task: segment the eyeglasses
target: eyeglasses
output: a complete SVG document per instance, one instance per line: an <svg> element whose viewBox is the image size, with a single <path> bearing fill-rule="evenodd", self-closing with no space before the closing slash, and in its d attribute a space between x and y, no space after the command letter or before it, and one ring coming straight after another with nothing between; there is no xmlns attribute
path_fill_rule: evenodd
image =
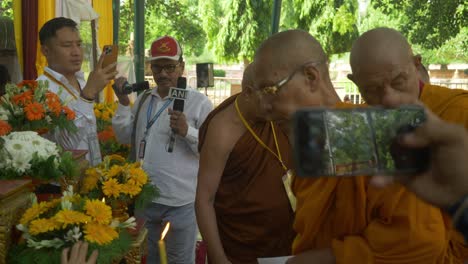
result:
<svg viewBox="0 0 468 264"><path fill-rule="evenodd" d="M326 62L326 60L324 61L309 61L296 68L294 71L285 78L281 80L275 84L271 86L268 86L261 88L260 92L264 94L267 94L276 95L282 87L288 83L294 76L298 71L302 70L305 66L309 65L314 67L319 65L322 63Z"/></svg>
<svg viewBox="0 0 468 264"><path fill-rule="evenodd" d="M161 65L152 64L151 66L151 70L155 73L161 73L163 69L167 73L173 73L175 71L176 67L180 65L180 63L175 64Z"/></svg>

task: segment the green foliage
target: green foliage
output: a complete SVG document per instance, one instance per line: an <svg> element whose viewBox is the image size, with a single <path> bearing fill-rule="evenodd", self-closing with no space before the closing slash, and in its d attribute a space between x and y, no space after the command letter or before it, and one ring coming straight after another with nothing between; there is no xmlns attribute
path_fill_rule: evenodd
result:
<svg viewBox="0 0 468 264"><path fill-rule="evenodd" d="M61 264L61 256L62 248L58 249L36 249L27 247L27 245L23 243L24 244L15 245L8 251L8 263L17 264L29 263L40 264ZM119 239L116 239L107 245L99 246L93 243L89 243L88 258L96 248L99 252L97 263L109 264L116 260L120 259L130 248L132 241L131 237L126 230L120 230ZM70 247L73 245L67 245Z"/></svg>
<svg viewBox="0 0 468 264"><path fill-rule="evenodd" d="M327 54L337 54L347 52L350 50L353 41L358 37L357 18L357 14L358 4L357 0L334 0L330 1L326 0L317 1L297 0L292 0L294 11L287 9L285 15L293 17L287 17L283 20L289 27L298 28L308 31L319 41Z"/></svg>
<svg viewBox="0 0 468 264"><path fill-rule="evenodd" d="M198 10L198 3L194 1L158 0L147 0L145 4L145 48L149 48L152 42L157 38L161 36L168 35L175 37L180 43L186 56L200 55L203 51L206 40L205 34L201 26L201 19ZM133 32L134 22L134 14L133 9L135 0L126 0L121 2L119 32L119 40L120 52L124 54L129 43L130 36L130 32Z"/></svg>
<svg viewBox="0 0 468 264"><path fill-rule="evenodd" d="M0 2L0 17L3 16L7 17L11 19L13 19L13 11L12 7L13 3L13 0L3 0L1 1Z"/></svg>
<svg viewBox="0 0 468 264"><path fill-rule="evenodd" d="M213 71L214 77L226 77L226 71L221 69L214 69Z"/></svg>
<svg viewBox="0 0 468 264"><path fill-rule="evenodd" d="M151 184L146 184L142 186L142 190L140 194L136 197L135 202L135 208L136 210L140 210L144 209L152 202L154 198L159 197L159 191L157 187L155 185Z"/></svg>
<svg viewBox="0 0 468 264"><path fill-rule="evenodd" d="M360 31L363 32L369 29L379 26L385 26L394 28L402 32L413 46L414 52L422 55L424 63L437 63L446 64L452 62L466 62L468 55L468 40L467 36L468 30L466 23L468 19L468 5L462 0L435 0L431 1L423 0L384 0L380 1L372 1L367 14L360 25Z"/></svg>
<svg viewBox="0 0 468 264"><path fill-rule="evenodd" d="M252 60L254 54L260 43L268 37L270 32L271 21L272 1L268 0L228 0L224 8L225 16L220 20L221 27L218 34L208 40L215 43L215 53L220 61L229 61L234 62L241 61Z"/></svg>

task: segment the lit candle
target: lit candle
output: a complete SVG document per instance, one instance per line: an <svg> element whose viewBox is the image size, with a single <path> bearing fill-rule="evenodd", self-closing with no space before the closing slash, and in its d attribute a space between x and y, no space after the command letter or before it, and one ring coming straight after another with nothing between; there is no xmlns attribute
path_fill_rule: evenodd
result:
<svg viewBox="0 0 468 264"><path fill-rule="evenodd" d="M168 231L170 226L170 222L167 222L167 223L161 235L161 238L159 242L158 243L159 247L160 263L161 264L167 264L167 256L165 244L164 239Z"/></svg>

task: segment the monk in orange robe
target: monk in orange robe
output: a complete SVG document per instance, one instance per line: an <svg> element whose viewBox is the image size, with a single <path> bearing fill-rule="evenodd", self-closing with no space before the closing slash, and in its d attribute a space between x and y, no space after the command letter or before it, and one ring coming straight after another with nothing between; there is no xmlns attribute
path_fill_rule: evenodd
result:
<svg viewBox="0 0 468 264"><path fill-rule="evenodd" d="M282 180L286 168L292 168L292 159L287 135L278 124L266 122L258 102L248 87L251 78L248 67L244 73L242 92L227 99L209 114L201 128L199 137L200 163L195 207L200 231L208 248L208 256L210 263L225 263L242 264L257 263L257 258L287 255L291 254L291 247L295 234L292 227L294 216ZM265 146L272 150L278 157L271 153ZM258 142L253 134L266 145Z"/></svg>
<svg viewBox="0 0 468 264"><path fill-rule="evenodd" d="M416 103L420 102L443 120L459 124L468 128L468 91L448 88L430 84L427 72L421 63L421 59L419 55L414 56L410 45L404 37L398 31L388 28L377 28L364 33L354 44L351 52L350 61L353 73L349 77L357 84L362 95L366 102L371 105L382 105L388 107L395 107L403 104ZM452 250L458 256L458 260L468 257L468 250L461 235L451 227L449 217L445 216Z"/></svg>
<svg viewBox="0 0 468 264"><path fill-rule="evenodd" d="M441 210L425 203L400 185L394 185L381 190L370 186L368 176L350 177L294 178L293 187L297 200L296 217L294 225L297 236L293 245L293 252L296 256L287 263L455 263L460 258L452 248L452 244L447 235L447 230ZM299 108L307 106L349 107L350 104L343 105L338 98L329 77L325 54L319 43L306 32L294 30L279 33L266 40L257 52L254 62L255 75L254 88L265 92L265 97L270 103L271 117L286 118Z"/></svg>

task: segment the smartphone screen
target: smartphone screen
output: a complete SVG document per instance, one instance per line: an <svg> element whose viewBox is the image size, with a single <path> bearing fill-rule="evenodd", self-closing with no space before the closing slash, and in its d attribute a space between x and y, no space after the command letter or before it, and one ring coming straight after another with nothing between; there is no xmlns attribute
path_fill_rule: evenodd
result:
<svg viewBox="0 0 468 264"><path fill-rule="evenodd" d="M315 109L300 110L296 113L293 120L294 142L294 149L296 172L299 176L344 176L386 174L410 174L420 172L427 169L429 158L427 149L407 149L398 144L397 137L399 133L410 131L426 121L424 109L418 106L406 106L398 109L368 108L362 108L335 110Z"/></svg>

